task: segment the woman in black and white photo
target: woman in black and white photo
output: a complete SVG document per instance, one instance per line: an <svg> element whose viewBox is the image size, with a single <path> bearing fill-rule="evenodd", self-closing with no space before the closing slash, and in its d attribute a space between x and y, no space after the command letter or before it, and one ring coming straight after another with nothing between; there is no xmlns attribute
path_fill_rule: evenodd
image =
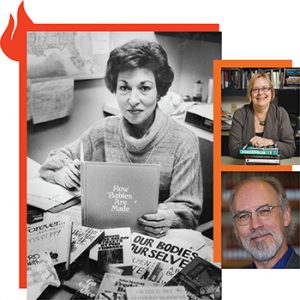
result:
<svg viewBox="0 0 300 300"><path fill-rule="evenodd" d="M86 161L141 163L160 164L160 171L159 207L157 213L142 216L137 220L147 234L159 237L165 235L169 228L194 228L198 225L198 221L202 208L202 185L201 168L198 139L196 135L176 122L158 107L158 101L167 93L174 79L174 74L172 69L169 65L167 54L159 43L140 40L133 40L112 50L107 63L105 83L110 92L116 96L121 113L121 117L115 116L106 118L98 122L81 134L78 139L62 148L51 151L40 170L41 177L52 183L56 183L70 189L80 188L80 173L79 169L80 145L83 145L84 157Z"/></svg>

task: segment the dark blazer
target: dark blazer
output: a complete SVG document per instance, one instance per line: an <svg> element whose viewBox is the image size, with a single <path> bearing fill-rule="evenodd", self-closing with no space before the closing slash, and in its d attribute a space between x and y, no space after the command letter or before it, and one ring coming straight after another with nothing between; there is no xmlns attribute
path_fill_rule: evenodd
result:
<svg viewBox="0 0 300 300"><path fill-rule="evenodd" d="M286 269L300 269L300 257L298 256L293 248L290 249L292 249L292 253L286 265ZM246 269L251 269L255 268L255 267L253 263L252 264L242 267Z"/></svg>
<svg viewBox="0 0 300 300"><path fill-rule="evenodd" d="M280 157L285 158L292 157L296 149L295 145L294 134L288 114L284 108L271 103L266 118L266 124L264 130L263 137L266 138L271 139L278 145ZM249 140L255 136L254 115L252 104L247 104L240 108L234 113L229 138L229 152L231 157L240 158L239 151L244 145L249 144Z"/></svg>
<svg viewBox="0 0 300 300"><path fill-rule="evenodd" d="M296 253L294 249L292 247L292 251L293 251L291 256L287 263L286 268L289 269L299 269L300 267L300 258Z"/></svg>

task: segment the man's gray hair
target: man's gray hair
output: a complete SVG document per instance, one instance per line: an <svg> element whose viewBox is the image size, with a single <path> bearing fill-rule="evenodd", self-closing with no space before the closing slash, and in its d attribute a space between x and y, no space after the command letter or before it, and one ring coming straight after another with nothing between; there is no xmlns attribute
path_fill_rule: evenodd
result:
<svg viewBox="0 0 300 300"><path fill-rule="evenodd" d="M251 177L243 181L236 186L232 192L229 203L231 212L233 215L233 204L235 196L239 189L244 185L249 182L255 181L259 181L264 182L270 185L274 190L278 201L278 205L280 205L282 209L289 207L289 202L286 195L284 188L281 183L277 178L270 176L254 176L256 177Z"/></svg>

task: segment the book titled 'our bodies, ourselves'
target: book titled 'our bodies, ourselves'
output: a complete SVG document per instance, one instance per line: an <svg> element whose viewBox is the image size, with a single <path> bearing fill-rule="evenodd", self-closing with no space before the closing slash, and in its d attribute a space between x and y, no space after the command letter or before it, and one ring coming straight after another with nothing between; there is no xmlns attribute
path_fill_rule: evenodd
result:
<svg viewBox="0 0 300 300"><path fill-rule="evenodd" d="M147 213L153 213L157 212L159 192L159 175L160 177L159 165L149 164L119 163L95 162L82 162L81 167L82 207L82 221L84 226L103 229L121 227L130 227L134 231L139 231L137 219Z"/></svg>

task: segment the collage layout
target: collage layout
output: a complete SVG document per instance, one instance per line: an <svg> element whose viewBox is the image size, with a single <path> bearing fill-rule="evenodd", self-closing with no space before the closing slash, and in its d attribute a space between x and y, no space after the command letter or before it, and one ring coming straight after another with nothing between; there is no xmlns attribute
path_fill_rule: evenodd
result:
<svg viewBox="0 0 300 300"><path fill-rule="evenodd" d="M300 263L300 108L300 68L294 67L291 60L222 60L222 35L217 25L163 26L109 26L91 25L89 29L74 25L74 30L47 30L41 25L27 23L25 51L20 52L20 97L24 110L20 110L20 121L26 124L20 134L24 142L19 148L25 159L20 162L21 182L21 205L26 213L25 219L20 219L25 229L21 238L20 254L27 258L24 263L20 262L20 285L28 288L28 300L43 299L174 299L222 299L222 269L300 269Z"/></svg>
<svg viewBox="0 0 300 300"><path fill-rule="evenodd" d="M300 164L299 151L299 105L300 101L299 82L299 68L285 67L281 64L269 68L263 64L250 67L246 66L222 68L221 79L221 116L222 120L221 129L221 160L224 167L221 175L222 191L222 268L299 268L299 172L291 171ZM243 165L235 171L230 171L230 165Z"/></svg>

